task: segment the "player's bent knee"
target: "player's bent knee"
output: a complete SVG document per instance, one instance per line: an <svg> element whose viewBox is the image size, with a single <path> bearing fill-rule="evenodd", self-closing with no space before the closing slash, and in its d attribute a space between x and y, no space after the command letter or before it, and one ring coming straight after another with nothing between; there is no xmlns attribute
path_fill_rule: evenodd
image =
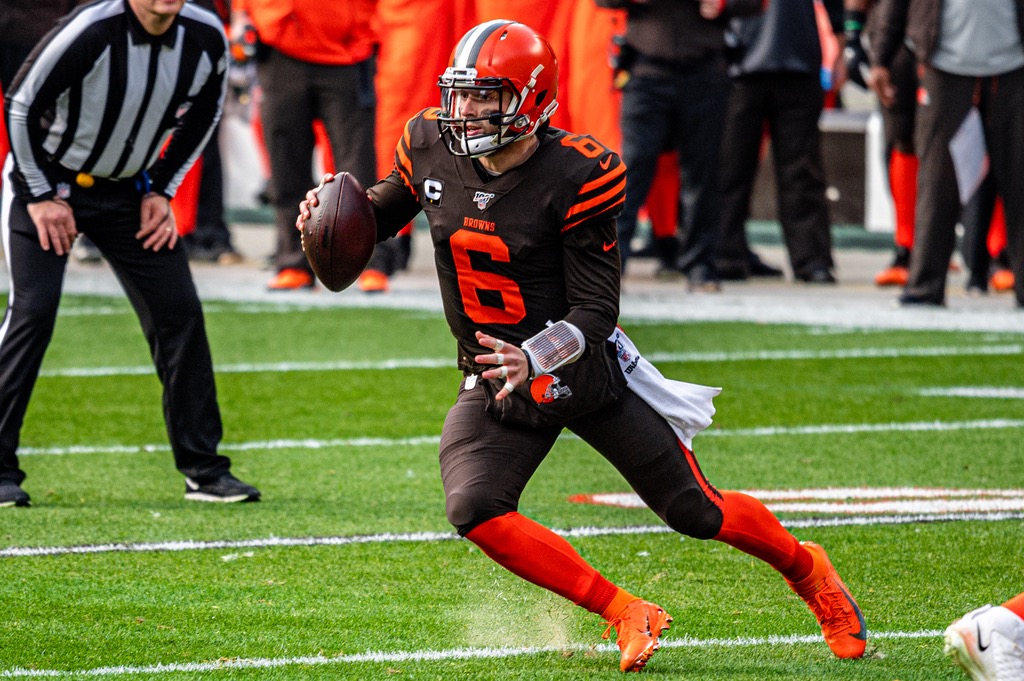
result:
<svg viewBox="0 0 1024 681"><path fill-rule="evenodd" d="M468 492L453 492L447 495L446 504L446 513L449 523L456 529L460 536L464 536L481 524L516 509L500 507L494 499Z"/></svg>
<svg viewBox="0 0 1024 681"><path fill-rule="evenodd" d="M683 491L670 502L665 513L665 522L673 529L679 533L699 539L706 540L715 537L720 531L723 520L722 510L699 489L691 488Z"/></svg>

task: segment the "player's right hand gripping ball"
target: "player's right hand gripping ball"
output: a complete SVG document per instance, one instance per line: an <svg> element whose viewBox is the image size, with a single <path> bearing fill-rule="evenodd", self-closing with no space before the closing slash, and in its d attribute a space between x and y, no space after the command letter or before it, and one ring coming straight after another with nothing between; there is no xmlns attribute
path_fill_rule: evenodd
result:
<svg viewBox="0 0 1024 681"><path fill-rule="evenodd" d="M360 183L349 172L341 172L323 186L317 194L318 205L310 208L310 217L305 222L301 237L303 250L309 263L319 280L331 291L341 291L355 282L367 264L373 252L376 240L376 223L370 201Z"/></svg>

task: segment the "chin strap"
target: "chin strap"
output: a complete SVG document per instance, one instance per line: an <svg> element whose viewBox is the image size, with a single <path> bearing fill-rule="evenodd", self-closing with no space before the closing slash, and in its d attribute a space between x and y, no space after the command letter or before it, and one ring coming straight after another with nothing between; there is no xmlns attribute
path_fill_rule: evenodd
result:
<svg viewBox="0 0 1024 681"><path fill-rule="evenodd" d="M560 367L577 360L585 351L585 339L581 331L571 323L562 320L554 324L550 324L541 332L523 342L521 348L526 355L531 367L531 377L551 372Z"/></svg>

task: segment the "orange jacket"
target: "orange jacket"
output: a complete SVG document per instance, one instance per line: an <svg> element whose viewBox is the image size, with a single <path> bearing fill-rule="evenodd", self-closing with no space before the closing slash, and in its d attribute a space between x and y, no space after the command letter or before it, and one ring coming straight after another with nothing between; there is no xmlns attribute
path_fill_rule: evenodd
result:
<svg viewBox="0 0 1024 681"><path fill-rule="evenodd" d="M242 0L234 0L233 10L245 11L256 28L260 41L286 55L299 60L320 64L345 65L363 61L374 54L377 37L373 25L376 0Z"/></svg>

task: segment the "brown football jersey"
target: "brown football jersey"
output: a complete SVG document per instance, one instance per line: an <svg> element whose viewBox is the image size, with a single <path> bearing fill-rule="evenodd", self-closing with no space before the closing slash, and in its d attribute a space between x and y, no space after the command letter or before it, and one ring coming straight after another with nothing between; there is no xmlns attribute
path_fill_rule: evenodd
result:
<svg viewBox="0 0 1024 681"><path fill-rule="evenodd" d="M491 352L476 342L475 330L518 345L543 329L547 323L564 319L576 325L586 336L588 348L598 346L611 334L618 317L620 268L615 221L625 197L625 167L616 153L591 138L548 127L539 137L539 147L524 163L498 176L489 176L476 160L452 155L440 136L435 109L427 109L410 120L396 150L395 171L368 190L378 219L379 240L392 236L421 209L428 219L446 319L459 345L459 367L474 374L488 367L474 364L473 355Z"/></svg>

